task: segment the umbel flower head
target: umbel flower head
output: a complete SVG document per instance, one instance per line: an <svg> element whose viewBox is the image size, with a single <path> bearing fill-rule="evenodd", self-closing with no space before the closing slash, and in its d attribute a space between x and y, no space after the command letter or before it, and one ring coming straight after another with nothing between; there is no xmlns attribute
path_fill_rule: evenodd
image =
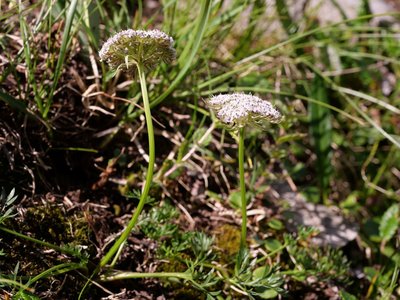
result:
<svg viewBox="0 0 400 300"><path fill-rule="evenodd" d="M169 63L175 59L175 50L173 47L174 39L162 31L156 30L150 30L148 31L127 29L116 34L107 40L99 52L100 59L108 63L113 69L119 69L136 74L137 68L136 64L140 64L146 71L154 69L161 61Z"/></svg>
<svg viewBox="0 0 400 300"><path fill-rule="evenodd" d="M248 125L261 128L265 128L266 123L270 122L273 123L279 123L283 118L280 112L274 108L270 102L249 94L239 93L235 93L231 94L221 95L214 96L205 101L207 105L216 115L221 122L234 129L238 129Z"/></svg>

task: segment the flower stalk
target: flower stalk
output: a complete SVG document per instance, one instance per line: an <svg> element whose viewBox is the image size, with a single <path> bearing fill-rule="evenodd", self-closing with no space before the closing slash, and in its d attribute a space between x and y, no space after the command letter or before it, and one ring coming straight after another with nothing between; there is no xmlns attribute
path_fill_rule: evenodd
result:
<svg viewBox="0 0 400 300"><path fill-rule="evenodd" d="M98 269L104 267L113 257L112 266L116 263L121 252L124 244L135 226L147 200L153 177L155 160L155 147L154 132L149 99L147 89L145 72L153 69L162 61L168 63L172 62L175 57L175 50L173 47L173 39L165 33L158 30L150 30L148 31L127 29L118 33L106 41L99 53L101 60L107 62L112 68L130 73L135 77L139 79L144 106L149 146L149 160L145 183L140 198L138 205L127 226L124 231L102 259L99 265Z"/></svg>
<svg viewBox="0 0 400 300"><path fill-rule="evenodd" d="M244 127L239 129L239 143L238 152L239 174L240 185L241 203L241 215L242 219L241 230L241 235L240 248L242 249L246 247L247 227L247 207L246 190L244 172Z"/></svg>
<svg viewBox="0 0 400 300"><path fill-rule="evenodd" d="M126 228L118 239L102 259L100 263L100 267L104 267L113 256L117 253L117 255L113 260L113 265L116 262L120 252L119 249L122 248L129 235L137 223L139 217L143 209L146 202L152 181L154 171L155 157L155 145L153 124L152 119L150 107L145 76L143 65L139 62L137 65L137 70L141 88L142 95L144 106L146 123L148 136L149 150L149 159L147 172L146 179L140 198L138 205L133 215Z"/></svg>
<svg viewBox="0 0 400 300"><path fill-rule="evenodd" d="M245 127L250 126L265 129L271 123L278 123L282 120L282 116L279 111L274 108L272 104L255 96L242 93L236 93L225 95L218 95L206 100L206 104L215 114L220 121L231 130L238 134L238 157L241 204L241 235L240 246L237 263L238 269L245 256L247 247L247 204L246 189L244 171L244 141Z"/></svg>

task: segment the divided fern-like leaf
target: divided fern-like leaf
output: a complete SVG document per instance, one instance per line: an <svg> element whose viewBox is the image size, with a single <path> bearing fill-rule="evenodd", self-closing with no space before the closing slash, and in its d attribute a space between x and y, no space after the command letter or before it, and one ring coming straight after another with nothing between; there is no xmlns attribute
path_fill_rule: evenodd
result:
<svg viewBox="0 0 400 300"><path fill-rule="evenodd" d="M15 214L13 214L14 209L13 204L17 198L17 195L15 195L15 189L12 189L8 195L6 193L4 189L2 189L2 191L0 195L0 224L2 224L6 219L11 218L15 216Z"/></svg>

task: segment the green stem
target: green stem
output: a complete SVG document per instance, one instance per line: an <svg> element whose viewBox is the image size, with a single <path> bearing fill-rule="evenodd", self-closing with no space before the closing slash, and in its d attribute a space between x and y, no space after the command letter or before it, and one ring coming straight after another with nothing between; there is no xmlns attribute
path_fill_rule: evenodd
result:
<svg viewBox="0 0 400 300"><path fill-rule="evenodd" d="M0 230L16 236L18 237L26 240L55 250L65 254L71 255L75 257L82 257L82 256L77 250L73 250L56 245L43 241L34 238L4 227L0 225Z"/></svg>
<svg viewBox="0 0 400 300"><path fill-rule="evenodd" d="M147 127L149 147L149 160L148 167L145 184L141 195L139 203L128 225L124 231L119 238L103 258L100 263L100 268L105 266L108 262L128 238L132 230L136 224L146 202L153 176L155 157L155 150L154 133L152 120L150 107L144 71L142 63L138 63L137 66L141 88L142 95L144 106ZM114 261L118 260L115 257Z"/></svg>
<svg viewBox="0 0 400 300"><path fill-rule="evenodd" d="M32 284L41 279L56 275L62 274L70 271L73 270L85 268L85 269L87 268L80 263L62 263L64 264L57 265L50 268L39 274L33 278L28 281L27 286Z"/></svg>
<svg viewBox="0 0 400 300"><path fill-rule="evenodd" d="M238 151L239 161L239 172L240 182L241 204L242 225L241 232L241 238L240 247L242 251L246 246L247 226L247 213L246 206L247 208L246 193L245 181L244 174L244 127L243 127L239 129L239 147Z"/></svg>
<svg viewBox="0 0 400 300"><path fill-rule="evenodd" d="M101 281L112 281L128 279L149 278L169 278L171 277L178 278L186 280L191 280L192 278L191 274L187 273L179 272L156 272L150 273L130 272L122 272L115 275L101 277Z"/></svg>
<svg viewBox="0 0 400 300"><path fill-rule="evenodd" d="M256 260L257 264L258 264L271 257L277 253L281 252L284 249L288 246L288 243L285 242L282 246L272 251L266 255Z"/></svg>
<svg viewBox="0 0 400 300"><path fill-rule="evenodd" d="M34 292L34 289L32 289L25 285L21 284L21 283L14 280L2 278L0 278L0 284L9 285L15 286L23 290L26 290L30 292Z"/></svg>

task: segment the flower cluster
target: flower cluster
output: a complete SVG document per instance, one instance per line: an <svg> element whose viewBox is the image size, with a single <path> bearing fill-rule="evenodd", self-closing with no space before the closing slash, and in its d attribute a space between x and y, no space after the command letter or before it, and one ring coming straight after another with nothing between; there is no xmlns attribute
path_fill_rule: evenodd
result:
<svg viewBox="0 0 400 300"><path fill-rule="evenodd" d="M160 30L150 30L148 31L127 29L116 34L107 40L99 52L100 60L107 62L113 69L121 69L128 72L136 73L136 65L141 64L145 70L149 70L153 69L162 61L169 63L175 59L175 50L173 47L174 39Z"/></svg>
<svg viewBox="0 0 400 300"><path fill-rule="evenodd" d="M209 108L214 111L219 120L223 123L233 128L241 128L247 125L251 125L263 128L266 122L279 123L282 119L282 114L274 108L270 102L261 99L255 96L242 93L233 93L235 94L218 95L206 100L206 103Z"/></svg>

